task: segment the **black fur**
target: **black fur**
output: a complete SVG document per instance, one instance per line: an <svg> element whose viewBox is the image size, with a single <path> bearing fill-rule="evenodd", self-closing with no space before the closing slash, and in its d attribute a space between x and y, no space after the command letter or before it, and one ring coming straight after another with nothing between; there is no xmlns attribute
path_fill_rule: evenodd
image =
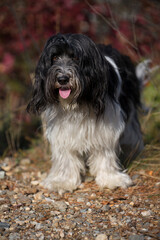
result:
<svg viewBox="0 0 160 240"><path fill-rule="evenodd" d="M70 34L64 35L58 34L58 35L51 37L47 42L42 53L37 66L35 74L35 80L33 92L33 96L29 104L27 109L32 112L41 113L46 107L49 101L51 104L51 99L46 92L46 81L51 68L52 68L53 62L52 60L54 56L60 55L64 53L72 58L76 58L79 60L71 63L76 69L80 82L81 88L81 92L77 99L77 103L85 102L92 105L97 115L103 113L105 105L104 102L106 95L111 99L116 101L114 93L116 88L118 84L118 80L116 74L111 80L110 71L110 67L105 59L103 54L97 45L91 40L87 37L83 35L79 34ZM53 103L58 101L56 94L52 96Z"/></svg>
<svg viewBox="0 0 160 240"><path fill-rule="evenodd" d="M41 113L46 109L49 104L59 104L58 92L55 86L54 68L56 67L56 62L53 61L54 57L65 55L67 56L67 64L73 68L79 82L79 90L75 94L74 100L80 105L85 103L92 108L97 116L98 117L102 115L105 109L106 103L106 99L110 99L109 102L120 105L126 123L130 121L130 125L135 129L136 136L133 144L135 147L136 141L141 141L140 147L137 152L139 152L143 147L142 135L140 129L137 113L138 108L141 106L140 97L140 82L135 73L135 68L130 59L130 58L121 54L110 46L101 45L101 44L96 45L91 39L84 35L80 34L57 34L57 35L50 37L45 46L40 57L35 73L35 82L33 88L33 96L27 108L28 112ZM114 60L118 68L122 81L122 83L118 77L116 72L112 64L104 58L107 56ZM126 124L126 130L124 131L124 136L121 137L121 149L126 148L125 144L127 140L124 141L125 132L128 131ZM129 147L128 153L121 158L125 160L134 146ZM134 115L134 118L130 117Z"/></svg>
<svg viewBox="0 0 160 240"><path fill-rule="evenodd" d="M101 45L97 45L86 36L79 34L69 34L63 35L59 34L51 37L47 42L38 63L35 74L35 80L33 92L33 96L27 108L30 112L40 113L45 110L48 100L46 92L46 81L49 71L53 64L53 57L65 53L71 57L74 57L78 59L77 63L73 63L76 67L81 83L82 91L77 100L80 103L85 100L88 104L92 104L98 114L103 113L104 109L104 100L106 95L113 101L119 100L123 110L128 117L132 102L136 107L140 107L140 84L135 74L135 70L133 65L128 57L121 54L110 46ZM104 56L108 56L112 58L118 66L122 81L122 91L118 99L116 99L115 94L118 83L117 76L113 68L106 60ZM58 101L57 96L52 96L54 102ZM51 102L50 98L49 102Z"/></svg>

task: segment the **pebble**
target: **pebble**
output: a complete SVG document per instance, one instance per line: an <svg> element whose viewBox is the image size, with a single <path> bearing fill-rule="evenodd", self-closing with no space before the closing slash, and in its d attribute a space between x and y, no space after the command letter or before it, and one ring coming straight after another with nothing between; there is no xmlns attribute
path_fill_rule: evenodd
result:
<svg viewBox="0 0 160 240"><path fill-rule="evenodd" d="M85 178L85 182L92 182L94 179L94 177L92 176L86 176Z"/></svg>
<svg viewBox="0 0 160 240"><path fill-rule="evenodd" d="M117 226L118 223L116 217L112 216L109 216L110 222L112 226Z"/></svg>
<svg viewBox="0 0 160 240"><path fill-rule="evenodd" d="M9 238L9 240L19 240L20 238L20 234L16 233L10 233Z"/></svg>
<svg viewBox="0 0 160 240"><path fill-rule="evenodd" d="M61 230L60 233L60 237L63 238L64 238L65 235L63 230Z"/></svg>
<svg viewBox="0 0 160 240"><path fill-rule="evenodd" d="M47 202L54 203L56 201L50 198L46 197L45 197L45 199Z"/></svg>
<svg viewBox="0 0 160 240"><path fill-rule="evenodd" d="M5 171L0 171L0 179L4 179L5 177Z"/></svg>
<svg viewBox="0 0 160 240"><path fill-rule="evenodd" d="M7 229L5 228L10 228L10 224L9 224L5 222L0 222L0 228Z"/></svg>
<svg viewBox="0 0 160 240"><path fill-rule="evenodd" d="M35 225L35 229L38 230L40 230L42 228L42 224L40 223L36 223Z"/></svg>
<svg viewBox="0 0 160 240"><path fill-rule="evenodd" d="M45 238L44 239L44 234L41 232L37 233L36 236L37 236L39 240L44 240Z"/></svg>
<svg viewBox="0 0 160 240"><path fill-rule="evenodd" d="M0 210L3 211L7 211L9 208L8 204L3 204L1 205L0 206Z"/></svg>
<svg viewBox="0 0 160 240"><path fill-rule="evenodd" d="M20 219L16 219L15 222L19 225L21 226L26 222L22 221L18 220Z"/></svg>
<svg viewBox="0 0 160 240"><path fill-rule="evenodd" d="M152 215L152 211L150 210L146 211L141 212L141 215L144 217L148 217Z"/></svg>
<svg viewBox="0 0 160 240"><path fill-rule="evenodd" d="M30 211L30 208L28 207L25 208L26 211Z"/></svg>
<svg viewBox="0 0 160 240"><path fill-rule="evenodd" d="M83 198L77 198L77 202L80 203L80 202L84 202L86 200Z"/></svg>
<svg viewBox="0 0 160 240"><path fill-rule="evenodd" d="M102 209L103 211L107 211L111 209L111 207L107 204L103 206Z"/></svg>
<svg viewBox="0 0 160 240"><path fill-rule="evenodd" d="M160 182L157 182L155 185L155 187L159 188L160 186Z"/></svg>
<svg viewBox="0 0 160 240"><path fill-rule="evenodd" d="M97 236L95 240L108 240L108 236L107 238L106 234L101 234L97 235Z"/></svg>
<svg viewBox="0 0 160 240"><path fill-rule="evenodd" d="M21 164L23 165L27 165L31 163L31 160L29 158L25 158L21 160Z"/></svg>
<svg viewBox="0 0 160 240"><path fill-rule="evenodd" d="M94 193L92 193L90 197L92 198L90 199L95 199L96 198L96 194Z"/></svg>
<svg viewBox="0 0 160 240"><path fill-rule="evenodd" d="M87 206L91 206L91 203L89 202L86 203Z"/></svg>
<svg viewBox="0 0 160 240"><path fill-rule="evenodd" d="M39 183L40 182L36 180L32 180L34 181L31 181L31 183L33 186L37 186Z"/></svg>
<svg viewBox="0 0 160 240"><path fill-rule="evenodd" d="M62 211L60 212L65 212L67 209L67 204L63 201L55 201L57 202L52 202L52 204L56 209L57 210Z"/></svg>
<svg viewBox="0 0 160 240"><path fill-rule="evenodd" d="M134 202L132 202L128 203L132 206L134 206Z"/></svg>
<svg viewBox="0 0 160 240"><path fill-rule="evenodd" d="M34 199L37 200L42 200L44 197L42 192L37 192L39 193L34 194Z"/></svg>
<svg viewBox="0 0 160 240"><path fill-rule="evenodd" d="M17 195L17 201L20 203L30 204L31 203L31 199L28 197L20 193L20 194Z"/></svg>
<svg viewBox="0 0 160 240"><path fill-rule="evenodd" d="M90 207L87 212L88 213L92 213L92 209Z"/></svg>
<svg viewBox="0 0 160 240"><path fill-rule="evenodd" d="M144 240L144 236L142 235L133 235L129 236L128 240Z"/></svg>
<svg viewBox="0 0 160 240"><path fill-rule="evenodd" d="M138 174L136 174L132 176L132 180L135 180L141 176Z"/></svg>

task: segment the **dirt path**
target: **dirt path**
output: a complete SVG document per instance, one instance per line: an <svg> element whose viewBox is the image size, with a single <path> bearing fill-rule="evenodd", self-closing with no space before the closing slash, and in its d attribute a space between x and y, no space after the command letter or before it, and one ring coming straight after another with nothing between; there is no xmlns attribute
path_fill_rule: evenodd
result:
<svg viewBox="0 0 160 240"><path fill-rule="evenodd" d="M38 186L38 183L43 176L40 171L46 166L42 166L27 158L21 159L18 162L16 158L5 158L0 164L1 167L0 172L0 237L1 240L7 239L12 240L22 239L26 240L61 239L79 239L90 240L94 239L99 240L115 240L126 239L132 240L155 239L160 238L160 234L158 228L158 221L160 204L158 204L159 198L159 192L160 182L157 175L157 172L140 170L132 171L131 175L135 185L125 190L119 189L112 191L105 189L101 192L91 177L87 177L85 183L77 190L73 193L66 193L62 198L54 192L50 193Z"/></svg>

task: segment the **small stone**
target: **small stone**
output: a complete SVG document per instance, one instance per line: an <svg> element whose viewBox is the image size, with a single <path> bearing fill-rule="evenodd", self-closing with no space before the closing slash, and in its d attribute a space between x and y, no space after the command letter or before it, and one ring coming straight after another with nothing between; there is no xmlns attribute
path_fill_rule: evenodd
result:
<svg viewBox="0 0 160 240"><path fill-rule="evenodd" d="M37 192L39 193L34 194L34 199L37 200L42 200L43 196L43 193L41 192Z"/></svg>
<svg viewBox="0 0 160 240"><path fill-rule="evenodd" d="M20 238L20 234L16 233L10 233L9 238L9 240L19 240Z"/></svg>
<svg viewBox="0 0 160 240"><path fill-rule="evenodd" d="M90 197L92 198L90 199L95 199L96 198L96 194L94 193L92 193Z"/></svg>
<svg viewBox="0 0 160 240"><path fill-rule="evenodd" d="M77 198L77 202L80 203L80 202L84 202L86 200L83 198Z"/></svg>
<svg viewBox="0 0 160 240"><path fill-rule="evenodd" d="M16 221L15 219L16 224L20 225L21 227L24 223L24 221L20 221L18 218Z"/></svg>
<svg viewBox="0 0 160 240"><path fill-rule="evenodd" d="M152 211L150 210L146 211L141 212L141 215L144 217L148 217L152 215Z"/></svg>
<svg viewBox="0 0 160 240"><path fill-rule="evenodd" d="M64 231L62 229L60 232L60 237L63 238L64 238L65 234L64 236Z"/></svg>
<svg viewBox="0 0 160 240"><path fill-rule="evenodd" d="M144 240L144 236L142 235L131 235L133 236L129 236L128 240Z"/></svg>
<svg viewBox="0 0 160 240"><path fill-rule="evenodd" d="M3 211L7 211L9 208L8 204L3 204L1 205L0 206L0 210Z"/></svg>
<svg viewBox="0 0 160 240"><path fill-rule="evenodd" d="M9 171L12 169L12 165L7 166L9 165L5 166L2 167L4 171L8 172Z"/></svg>
<svg viewBox="0 0 160 240"><path fill-rule="evenodd" d="M83 189L84 188L84 184L82 182L78 187L79 189Z"/></svg>
<svg viewBox="0 0 160 240"><path fill-rule="evenodd" d="M109 216L110 222L112 226L117 226L118 225L117 220L114 216Z"/></svg>
<svg viewBox="0 0 160 240"><path fill-rule="evenodd" d="M44 234L41 232L37 233L36 232L36 236L37 236L39 240L44 240Z"/></svg>
<svg viewBox="0 0 160 240"><path fill-rule="evenodd" d="M17 195L17 201L21 203L23 203L30 204L31 203L31 199L27 196L24 195L20 193L20 194Z"/></svg>
<svg viewBox="0 0 160 240"><path fill-rule="evenodd" d="M35 229L38 230L40 230L42 228L42 224L40 223L36 223L35 225Z"/></svg>
<svg viewBox="0 0 160 240"><path fill-rule="evenodd" d="M65 212L67 208L67 204L63 201L57 201L52 203L53 205L56 209L57 210L62 211L60 212ZM54 201L54 200L53 199L53 201Z"/></svg>
<svg viewBox="0 0 160 240"><path fill-rule="evenodd" d="M103 211L107 211L111 209L111 207L110 206L106 204L106 206L105 204L102 208Z"/></svg>
<svg viewBox="0 0 160 240"><path fill-rule="evenodd" d="M37 186L39 183L39 181L35 180L33 181L31 181L31 183L33 186Z"/></svg>
<svg viewBox="0 0 160 240"><path fill-rule="evenodd" d="M31 160L29 158L25 158L21 160L21 164L23 165L27 165L31 163Z"/></svg>
<svg viewBox="0 0 160 240"><path fill-rule="evenodd" d="M107 238L106 234L101 234L97 235L97 236L95 240L108 240L108 236Z"/></svg>
<svg viewBox="0 0 160 240"><path fill-rule="evenodd" d="M51 211L50 214L51 216L55 216L60 214L60 212L58 211Z"/></svg>
<svg viewBox="0 0 160 240"><path fill-rule="evenodd" d="M5 222L0 222L0 228L7 229L5 228L10 228L10 224L9 224Z"/></svg>
<svg viewBox="0 0 160 240"><path fill-rule="evenodd" d="M130 202L130 205L133 206L134 206L134 202Z"/></svg>
<svg viewBox="0 0 160 240"><path fill-rule="evenodd" d="M86 176L85 178L85 182L92 182L94 179L94 177L92 176Z"/></svg>
<svg viewBox="0 0 160 240"><path fill-rule="evenodd" d="M48 197L45 197L45 199L47 202L54 203L56 201Z"/></svg>
<svg viewBox="0 0 160 240"><path fill-rule="evenodd" d="M141 176L138 174L136 174L132 176L132 180L135 180Z"/></svg>
<svg viewBox="0 0 160 240"><path fill-rule="evenodd" d="M26 211L30 211L30 208L28 207L25 208Z"/></svg>
<svg viewBox="0 0 160 240"><path fill-rule="evenodd" d="M160 186L160 182L157 182L155 185L156 188L159 188Z"/></svg>
<svg viewBox="0 0 160 240"><path fill-rule="evenodd" d="M5 171L0 171L0 179L4 179L5 177Z"/></svg>

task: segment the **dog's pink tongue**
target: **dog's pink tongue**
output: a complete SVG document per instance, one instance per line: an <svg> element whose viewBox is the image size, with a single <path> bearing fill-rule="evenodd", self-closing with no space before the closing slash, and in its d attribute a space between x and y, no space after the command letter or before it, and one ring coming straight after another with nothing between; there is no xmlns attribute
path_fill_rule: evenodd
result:
<svg viewBox="0 0 160 240"><path fill-rule="evenodd" d="M61 98L65 99L69 97L71 90L72 89L59 89L59 93L61 97Z"/></svg>

